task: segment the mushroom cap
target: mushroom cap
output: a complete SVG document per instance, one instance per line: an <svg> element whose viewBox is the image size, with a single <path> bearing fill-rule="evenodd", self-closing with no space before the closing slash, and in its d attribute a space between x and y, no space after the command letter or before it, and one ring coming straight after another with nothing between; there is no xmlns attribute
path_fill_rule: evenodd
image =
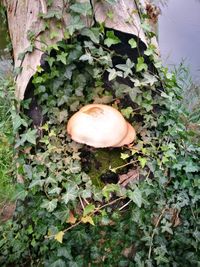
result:
<svg viewBox="0 0 200 267"><path fill-rule="evenodd" d="M128 132L128 125L126 121L120 112L114 108L108 105L98 104L90 104L83 107L70 118L67 125L67 131L73 140L77 142L87 144L87 145L99 148L102 147L111 147L115 146L121 142L126 136Z"/></svg>
<svg viewBox="0 0 200 267"><path fill-rule="evenodd" d="M127 145L133 142L136 137L136 133L135 130L130 123L127 122L128 130L128 131L125 137L124 138L119 144L115 145L115 147L120 147L126 145Z"/></svg>

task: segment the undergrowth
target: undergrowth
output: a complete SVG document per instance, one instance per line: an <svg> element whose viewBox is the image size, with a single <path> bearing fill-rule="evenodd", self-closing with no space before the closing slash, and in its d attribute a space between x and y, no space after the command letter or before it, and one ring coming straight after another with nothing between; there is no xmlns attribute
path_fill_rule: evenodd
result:
<svg viewBox="0 0 200 267"><path fill-rule="evenodd" d="M17 166L17 175L23 178L24 184L18 184L17 205L13 220L0 227L0 260L1 266L124 266L200 266L200 253L199 204L200 196L199 163L200 149L198 140L194 139L195 132L188 127L188 115L182 107L181 98L182 90L177 81L176 76L163 67L155 55L154 46L149 45L144 54L140 54L135 61L124 56L121 63L113 67L112 58L115 54L112 50L112 45L122 42L112 31L105 32L102 24L87 29L77 17L85 11L84 15L91 15L91 11L85 3L77 3L71 6L71 23L68 29L68 39L46 49L46 65L38 68L38 72L33 76L34 98L37 103L37 113L30 113L30 99L23 100L20 113L13 114L13 127L17 136L15 145ZM137 139L132 146L116 149L124 164L106 167L104 173L115 173L120 181L114 183L110 182L95 184L90 176L91 169L82 168L88 152L93 155L100 150L73 142L66 133L66 124L71 115L82 106L94 102L109 104L121 111L129 122L136 128ZM154 74L147 65L147 61L152 63L157 70ZM132 39L128 42L133 49L137 49L137 43ZM126 176L127 186L120 182L121 174ZM116 150L115 148L101 149L109 153ZM97 177L101 178L97 167Z"/></svg>
<svg viewBox="0 0 200 267"><path fill-rule="evenodd" d="M11 200L13 196L14 190L14 182L15 178L13 176L14 165L13 164L13 142L14 140L12 122L12 112L14 93L14 87L12 83L12 79L7 77L5 80L1 75L0 80L0 206L6 202ZM5 71L4 74L5 76Z"/></svg>

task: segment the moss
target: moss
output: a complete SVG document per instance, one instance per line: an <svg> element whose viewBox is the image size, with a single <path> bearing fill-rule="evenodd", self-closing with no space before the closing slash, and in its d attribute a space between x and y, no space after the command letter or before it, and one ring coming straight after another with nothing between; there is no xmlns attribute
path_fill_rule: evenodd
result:
<svg viewBox="0 0 200 267"><path fill-rule="evenodd" d="M90 169L88 173L92 180L93 184L99 187L102 187L104 184L101 179L102 174L103 175L105 176L105 174L110 172L109 170L112 168L114 168L123 164L124 164L124 160L120 159L121 149L98 149L93 153L91 158L90 161Z"/></svg>

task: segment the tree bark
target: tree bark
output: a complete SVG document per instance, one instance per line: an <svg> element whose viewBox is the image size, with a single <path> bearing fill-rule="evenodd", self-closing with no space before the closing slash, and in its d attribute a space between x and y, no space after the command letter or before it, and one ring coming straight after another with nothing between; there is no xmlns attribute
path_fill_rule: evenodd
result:
<svg viewBox="0 0 200 267"><path fill-rule="evenodd" d="M16 97L21 100L22 100L29 81L36 71L46 46L54 44L65 37L62 28L58 29L54 20L52 19L48 30L45 29L45 22L38 14L46 14L52 11L56 11L62 14L62 27L67 28L70 24L70 13L65 12L66 7L64 5L64 1L60 0L54 0L50 8L47 6L46 0L4 0L4 3L7 9L8 25L13 48L14 64L15 68L20 67L21 71L16 77ZM111 5L105 1L92 0L94 15L93 19L89 18L81 17L84 22L86 27L93 25L95 20L98 22L104 22L106 27L132 34L139 37L146 45L147 41L144 33L141 27L141 23L139 13L139 8L137 4L138 1L126 0L118 0L115 4ZM34 48L31 52L31 34L34 33ZM52 39L49 37L51 32L56 30L57 36ZM108 12L113 14L113 19L107 16ZM28 50L23 58L21 54ZM144 9L144 5L141 0L139 1ZM82 0L85 2L91 2L88 0Z"/></svg>

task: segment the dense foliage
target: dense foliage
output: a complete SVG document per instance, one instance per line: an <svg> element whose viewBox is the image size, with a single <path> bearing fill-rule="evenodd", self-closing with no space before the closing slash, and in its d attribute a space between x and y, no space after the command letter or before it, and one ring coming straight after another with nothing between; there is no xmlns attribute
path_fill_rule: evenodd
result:
<svg viewBox="0 0 200 267"><path fill-rule="evenodd" d="M13 166L12 162L13 156L13 144L12 146L13 141L12 120L12 110L14 102L13 97L14 99L14 89L13 80L11 77L9 69L12 67L9 61L6 61L4 64L0 62L1 66L0 67L0 178L1 176L0 183L0 211L6 202L11 199L14 190L13 185L12 172Z"/></svg>
<svg viewBox="0 0 200 267"><path fill-rule="evenodd" d="M18 184L17 207L13 220L0 227L1 266L60 266L196 266L200 265L200 256L199 243L200 239L199 218L200 182L199 178L200 168L199 163L200 149L192 131L188 129L187 115L181 108L180 101L181 89L177 83L175 75L162 66L156 58L153 45L149 45L143 55L139 54L136 61L123 55L120 64L113 66L112 59L115 55L112 46L121 42L113 31L106 31L101 24L87 29L79 19L79 13L90 16L90 9L84 4L74 4L71 8L73 13L66 40L46 49L45 65L41 66L33 79L34 93L33 98L24 100L20 112L15 114L13 127L17 134L15 148L17 152L17 175L24 178L24 184ZM120 110L136 129L138 139L132 146L121 148L95 149L72 142L66 132L66 123L69 117L83 105L92 102L109 104ZM110 173L117 175L119 182L114 183L109 180ZM132 49L137 49L137 42L131 38L128 43ZM154 74L146 62L153 64L157 70ZM96 162L100 164L95 173L92 166ZM127 181L126 185L119 179L123 176ZM112 155L109 163L106 161L108 155ZM99 157L102 152L105 157ZM102 175L108 177L105 181Z"/></svg>

